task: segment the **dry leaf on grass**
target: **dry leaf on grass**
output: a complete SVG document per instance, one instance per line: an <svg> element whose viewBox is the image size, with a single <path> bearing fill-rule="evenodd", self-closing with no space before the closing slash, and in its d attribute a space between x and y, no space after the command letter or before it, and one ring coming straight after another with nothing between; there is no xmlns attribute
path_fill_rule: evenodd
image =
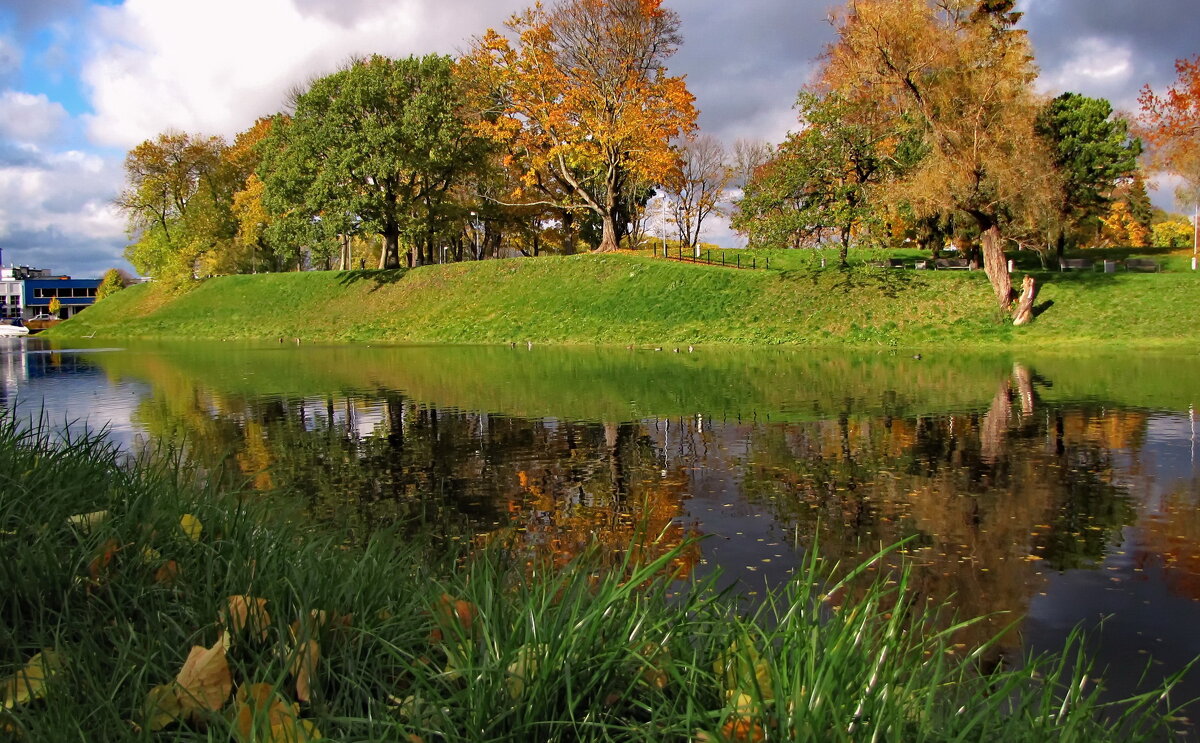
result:
<svg viewBox="0 0 1200 743"><path fill-rule="evenodd" d="M56 675L62 665L61 659L55 651L47 649L32 656L20 670L0 683L0 700L4 709L12 709L17 706L45 696L45 687L46 681Z"/></svg>

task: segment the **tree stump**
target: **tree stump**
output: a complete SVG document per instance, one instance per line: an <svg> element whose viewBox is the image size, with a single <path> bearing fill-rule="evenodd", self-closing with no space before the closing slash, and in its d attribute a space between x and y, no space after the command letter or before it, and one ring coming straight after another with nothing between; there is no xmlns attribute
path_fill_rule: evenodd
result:
<svg viewBox="0 0 1200 743"><path fill-rule="evenodd" d="M1027 324L1033 320L1033 304L1035 300L1037 292L1036 283L1032 276L1024 276L1022 284L1022 292L1014 318L1012 323L1016 326Z"/></svg>

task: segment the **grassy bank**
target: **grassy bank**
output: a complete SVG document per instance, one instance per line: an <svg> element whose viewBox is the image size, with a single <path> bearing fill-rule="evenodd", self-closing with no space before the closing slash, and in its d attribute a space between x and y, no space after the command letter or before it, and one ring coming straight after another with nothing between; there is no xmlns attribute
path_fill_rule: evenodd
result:
<svg viewBox="0 0 1200 743"><path fill-rule="evenodd" d="M543 572L517 547L493 547L454 561L429 556L440 551L382 534L352 544L281 516L279 506L198 490L173 468L127 462L100 439L85 437L63 446L44 433L0 424L0 578L5 589L0 610L0 732L20 740L179 740L298 741L315 739L429 741L605 740L687 741L816 740L1132 740L1169 738L1169 720L1156 705L1158 690L1127 704L1102 706L1076 646L1062 656L982 673L979 653L956 649L951 634L931 631L903 576L861 585L854 570L835 583L830 568L814 563L754 615L739 614L731 601L698 589L674 596L678 551L642 565L628 555L603 572L586 560L560 572Z"/></svg>
<svg viewBox="0 0 1200 743"><path fill-rule="evenodd" d="M484 343L591 343L673 347L691 344L727 344L922 348L936 346L1094 348L1194 346L1200 335L1191 320L1200 308L1200 277L1188 271L1158 274L1038 273L1044 310L1033 325L1016 329L998 316L984 272L896 270L859 265L845 271L807 263L793 268L754 271L695 265L631 255L585 255L465 263L392 271L324 272L230 276L208 280L183 295L171 295L152 283L122 291L47 333L57 337L200 339L276 339L312 341Z"/></svg>

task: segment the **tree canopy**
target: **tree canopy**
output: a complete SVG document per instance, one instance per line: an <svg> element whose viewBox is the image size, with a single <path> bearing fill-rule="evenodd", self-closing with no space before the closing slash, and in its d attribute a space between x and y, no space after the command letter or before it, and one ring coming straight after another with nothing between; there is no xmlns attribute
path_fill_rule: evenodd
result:
<svg viewBox="0 0 1200 743"><path fill-rule="evenodd" d="M449 189L482 160L484 144L469 131L457 108L460 97L449 57L430 55L397 60L379 56L357 60L338 72L319 79L297 97L293 116L272 129L265 143L259 174L264 184L264 204L292 228L293 239L328 240L333 236L371 232L384 238L383 267L398 267L401 236L418 248L412 261L417 264L433 252L433 239L453 212L445 197Z"/></svg>
<svg viewBox="0 0 1200 743"><path fill-rule="evenodd" d="M526 202L553 199L557 205L593 212L602 222L601 250L616 250L630 192L664 181L676 165L677 155L669 142L694 130L697 110L682 78L668 75L664 64L680 43L678 14L663 7L660 0L566 0L548 9L538 5L514 16L507 24L511 37L489 29L474 45L463 61L464 74L472 83L477 110L476 131L505 146L510 162L517 162L523 177L513 201Z"/></svg>
<svg viewBox="0 0 1200 743"><path fill-rule="evenodd" d="M1121 180L1132 176L1138 168L1137 159L1141 152L1141 141L1129 135L1128 121L1113 117L1113 109L1109 101L1067 92L1053 99L1037 114L1037 131L1049 144L1052 159L1062 176L1063 192L1060 203L1063 224L1059 229L1059 254L1065 242L1067 225L1103 215L1111 203L1111 195Z"/></svg>
<svg viewBox="0 0 1200 743"><path fill-rule="evenodd" d="M1153 161L1158 168L1183 178L1185 185L1179 195L1189 203L1200 203L1200 54L1193 58L1177 60L1175 65L1177 74L1176 82L1162 94L1157 94L1147 85L1139 98L1141 104L1140 131L1152 145Z"/></svg>
<svg viewBox="0 0 1200 743"><path fill-rule="evenodd" d="M957 210L973 218L982 237L984 264L1000 307L1007 308L1014 296L1003 253L1001 226L1012 214L1046 212L1043 203L1059 191L1047 149L1039 144L1034 125L1038 102L1031 85L1037 73L1025 33L1012 27L1019 17L1008 0L980 4L974 0L852 0L836 21L838 37L826 52L822 82L849 100L876 107L881 114L919 125L928 153L889 188L892 199L909 203L919 217Z"/></svg>

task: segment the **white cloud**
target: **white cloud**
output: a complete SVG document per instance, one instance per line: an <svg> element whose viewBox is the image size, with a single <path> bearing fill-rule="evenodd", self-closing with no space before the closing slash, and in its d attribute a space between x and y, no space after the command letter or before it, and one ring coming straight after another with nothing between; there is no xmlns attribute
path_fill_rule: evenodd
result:
<svg viewBox="0 0 1200 743"><path fill-rule="evenodd" d="M100 156L75 150L45 153L30 144L16 149L20 157L10 158L12 162L0 165L0 241L6 260L60 270L77 271L84 261L99 261L101 265L116 265L124 242L124 219L112 203L114 185L120 182L120 166Z"/></svg>
<svg viewBox="0 0 1200 743"><path fill-rule="evenodd" d="M47 141L56 135L67 118L67 113L61 104L52 101L44 94L33 94L11 90L0 92L0 137L22 143L34 143Z"/></svg>
<svg viewBox="0 0 1200 743"><path fill-rule="evenodd" d="M1136 96L1139 86L1135 77L1141 73L1137 66L1134 51L1125 43L1097 37L1084 37L1071 42L1059 61L1052 67L1043 69L1036 86L1043 93L1054 95L1067 91L1076 92L1089 96L1107 98L1119 109L1130 109L1136 106Z"/></svg>
<svg viewBox="0 0 1200 743"><path fill-rule="evenodd" d="M95 9L89 49L82 73L95 112L87 118L89 133L96 143L128 148L169 128L230 136L250 126L257 117L274 113L284 106L288 89L334 70L351 56L378 53L401 56L439 51L447 54L466 44L469 36L499 23L522 2L474 2L487 10L464 13L463 3L433 4L416 0L361 0L337 14L299 9L293 0L212 0L201 5L159 0L128 0L120 6Z"/></svg>

